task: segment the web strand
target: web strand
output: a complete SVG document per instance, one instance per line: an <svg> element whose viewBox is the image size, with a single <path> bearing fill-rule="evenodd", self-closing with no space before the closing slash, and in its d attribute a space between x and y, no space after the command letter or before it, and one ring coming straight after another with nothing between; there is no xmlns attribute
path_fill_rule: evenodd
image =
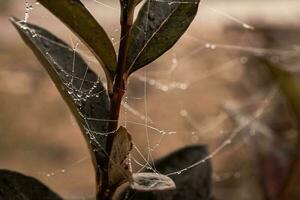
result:
<svg viewBox="0 0 300 200"><path fill-rule="evenodd" d="M138 155L132 153L129 157L130 169L132 171L131 163L137 165L137 172L148 170L155 173L159 173L155 167L153 152L158 150L159 147L166 143L168 136L178 135L176 129L172 127L168 127L165 131L161 122L157 122L149 111L153 103L148 100L151 94L150 90L164 95L168 95L168 92L183 92L180 94L188 94L193 87L200 85L201 81L206 80L217 74L228 71L236 66L249 62L247 57L236 57L228 60L217 67L200 73L195 80L187 79L183 81L177 80L161 80L159 76L153 76L152 72L146 68L140 73L133 75L133 79L138 80L139 84L143 85L143 93L136 97L131 96L126 93L122 103L124 118L118 122L128 128L139 128L144 130L140 133L146 140L146 148L141 146L134 141L133 151ZM208 51L214 56L214 50L224 50L224 52L246 52L252 55L279 55L285 57L294 56L299 54L300 48L291 47L272 49L250 46L244 46L237 44L215 42L202 39L201 36L194 36L188 32L182 37L196 44L195 48L181 56L176 52L172 54L170 65L166 66L167 71L158 71L161 76L167 75L173 78L174 73L181 72L183 63L201 55L204 51ZM50 40L42 35L34 33L36 37L46 40L52 44L67 49L73 53L72 63L73 63L71 72L63 70L61 65L61 72L70 77L70 81L66 86L71 95L75 93L82 95L76 97L78 103L91 96L98 97L106 90L95 92L93 86L103 81L99 79L95 81L87 80L88 65L82 78L76 76L76 53L80 53L88 63L98 63L96 59L86 51L81 49L82 43L78 40L71 40L71 44L72 48ZM258 126L255 126L268 107L277 92L273 90L266 97L263 105L256 110L252 117L246 119L242 122L233 131L221 144L217 145L209 155L202 159L182 169L178 169L173 172L165 175L174 176L189 172L189 170L204 163L209 160L221 154L228 147L240 136L244 138L252 137ZM176 111L188 124L196 133L202 136L209 132L213 132L230 118L223 112L216 116L211 124L199 124L189 113L185 107ZM81 114L84 120L85 131L91 141L101 148L101 144L96 140L96 136L107 136L114 133L116 130L108 132L98 132L93 130L90 126L90 122L111 122L115 120L88 117ZM213 8L207 3L201 3L202 9L206 9L231 21L237 24L242 28L247 30L256 31L254 27L229 13ZM87 155L62 168L39 173L47 177L52 177L60 174L64 174L76 166L81 164L89 160ZM214 175L216 181L220 181L232 178L239 178L243 175L238 171L219 175ZM152 0L148 2L148 13L152 2L166 3L170 5L179 3L186 4L195 3L195 1ZM100 0L91 0L99 7L113 11L120 10ZM24 19L25 23L29 20L30 4L25 0L25 5L26 9ZM130 99L134 99L141 103L145 111L140 112L138 105L129 101ZM116 47L124 37L116 40L114 36L110 38ZM250 127L252 132L247 135L242 135L241 132ZM93 85L87 89L83 87L85 82L89 82ZM148 29L144 30L140 27L136 26L134 27L147 34ZM153 145L152 136L158 137L157 142ZM118 35L119 29L115 27L113 35ZM73 83L78 80L81 82L79 86ZM135 117L134 120L129 119L131 115ZM158 108L156 112L161 112ZM184 79L185 74L182 75Z"/></svg>

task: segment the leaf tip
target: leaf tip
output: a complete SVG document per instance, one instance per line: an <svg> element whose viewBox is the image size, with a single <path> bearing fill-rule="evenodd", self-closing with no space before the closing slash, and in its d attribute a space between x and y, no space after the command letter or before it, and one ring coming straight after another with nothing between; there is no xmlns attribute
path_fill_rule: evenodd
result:
<svg viewBox="0 0 300 200"><path fill-rule="evenodd" d="M20 30L22 26L22 25L19 23L23 21L18 18L13 16L12 16L8 18L10 19L9 20L12 24L17 30Z"/></svg>
<svg viewBox="0 0 300 200"><path fill-rule="evenodd" d="M14 25L16 25L18 21L20 21L17 17L11 16L10 18L9 16L9 21Z"/></svg>

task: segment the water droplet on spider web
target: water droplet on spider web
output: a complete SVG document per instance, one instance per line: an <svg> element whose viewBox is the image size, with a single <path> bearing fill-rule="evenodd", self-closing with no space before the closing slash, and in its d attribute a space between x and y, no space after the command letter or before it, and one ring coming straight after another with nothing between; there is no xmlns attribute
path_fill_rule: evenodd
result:
<svg viewBox="0 0 300 200"><path fill-rule="evenodd" d="M25 12L24 21L26 24L28 22L29 14L30 13L26 10Z"/></svg>
<svg viewBox="0 0 300 200"><path fill-rule="evenodd" d="M240 60L241 64L246 64L248 62L248 58L245 56L241 57Z"/></svg>
<svg viewBox="0 0 300 200"><path fill-rule="evenodd" d="M210 46L211 49L216 49L216 45L215 44L211 44L211 48Z"/></svg>
<svg viewBox="0 0 300 200"><path fill-rule="evenodd" d="M256 29L252 26L248 24L244 23L243 22L242 26L247 29L252 30Z"/></svg>
<svg viewBox="0 0 300 200"><path fill-rule="evenodd" d="M89 91L80 93L73 88L69 90L68 89L68 93L72 95L78 94L75 99L77 103L77 104L81 104L81 102L92 96L92 89ZM150 73L149 77L147 77L149 85L152 87L152 86L156 86L159 81L159 77L153 78L152 78ZM179 63L180 58L175 55L170 61L172 62L168 62L173 65L172 71L177 69L176 67ZM173 89L170 85L171 84L168 84L155 88L163 91L167 91ZM179 114L183 117L190 117L192 116L192 112L189 116L187 111L183 109L179 111ZM197 143L199 139L197 135L195 134L198 132L193 132L195 133L190 136L191 141ZM206 42L205 47L209 49L216 49L217 45L216 45L212 43L207 43ZM185 90L187 89L189 85L185 83L180 84L182 85L179 84L175 87ZM167 135L172 132L160 131L158 132L162 135ZM28 6L26 21L27 21L29 17L29 13L31 9ZM111 39L113 43L116 43L116 37L112 35ZM242 58L240 60L241 63L246 63L248 59ZM73 125L77 124L73 117L71 117L71 121ZM179 175L183 173L183 170L177 169L181 171L176 172ZM155 143L154 148L158 147L161 143ZM153 148L148 147L149 152L153 151ZM229 140L225 142L225 143L229 145L231 141ZM90 137L93 138L93 135L87 131L87 134L90 134ZM48 173L47 176L53 176L53 173ZM150 160L151 159L147 158L146 159L146 160L149 164ZM153 168L148 166L147 169L152 170L153 170ZM61 169L61 172L64 173L66 169ZM200 161L198 164L204 163L206 161ZM69 87L73 87L71 83L70 83ZM171 6L174 2L170 2ZM100 94L96 94L97 97ZM125 109L125 112L127 112L127 109ZM90 142L92 143L92 139ZM146 125L143 126L147 126L147 123ZM68 76L70 75L65 75Z"/></svg>
<svg viewBox="0 0 300 200"><path fill-rule="evenodd" d="M72 126L76 126L77 124L74 116L72 115L70 115L70 119Z"/></svg>
<svg viewBox="0 0 300 200"><path fill-rule="evenodd" d="M77 96L79 98L80 98L84 95L82 93L78 93Z"/></svg>
<svg viewBox="0 0 300 200"><path fill-rule="evenodd" d="M28 0L24 0L25 8L24 18L24 22L27 23L30 16L30 13L33 9L33 5L30 4Z"/></svg>
<svg viewBox="0 0 300 200"><path fill-rule="evenodd" d="M183 109L180 111L180 115L183 117L186 117L188 114L187 110Z"/></svg>
<svg viewBox="0 0 300 200"><path fill-rule="evenodd" d="M206 43L205 46L206 48L210 48L211 46L211 44L210 43Z"/></svg>

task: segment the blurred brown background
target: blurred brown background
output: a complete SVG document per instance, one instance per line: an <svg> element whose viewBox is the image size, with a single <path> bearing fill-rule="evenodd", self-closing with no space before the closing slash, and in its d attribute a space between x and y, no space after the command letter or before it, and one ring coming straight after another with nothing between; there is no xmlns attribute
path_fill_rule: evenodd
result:
<svg viewBox="0 0 300 200"><path fill-rule="evenodd" d="M214 193L217 199L257 200L264 199L264 189L261 182L261 177L267 175L259 166L259 155L276 149L283 166L288 165L288 156L284 156L295 144L297 134L284 100L274 85L267 70L253 61L250 56L261 53L270 54L275 60L279 57L285 61L287 67L294 71L299 69L300 41L300 2L296 0L203 0L196 18L189 30L177 44L165 55L131 78L121 117L121 124L126 124L134 137L135 144L146 156L148 143L146 139L145 117L147 112L148 124L170 134L162 135L151 129L147 130L150 138L151 154L156 158L183 146L194 143L207 144L212 153L229 139L231 143L220 150L213 158L214 176ZM93 195L94 189L93 170L84 140L72 116L46 73L7 20L9 16L16 16L23 19L25 11L25 1L13 0L0 0L0 167L19 171L38 178L66 198L81 198ZM86 5L108 32L117 49L119 33L117 0L85 0ZM28 2L34 8L29 10L29 21L45 27L60 36L73 45L80 41L44 8L33 1ZM77 49L94 68L98 73L103 74L92 55L80 44ZM240 118L250 118L259 116L255 125L251 124L236 134L232 134L241 125ZM135 150L132 155L140 162L144 163ZM273 142L274 137L280 137L280 143ZM137 125L129 122L142 123Z"/></svg>

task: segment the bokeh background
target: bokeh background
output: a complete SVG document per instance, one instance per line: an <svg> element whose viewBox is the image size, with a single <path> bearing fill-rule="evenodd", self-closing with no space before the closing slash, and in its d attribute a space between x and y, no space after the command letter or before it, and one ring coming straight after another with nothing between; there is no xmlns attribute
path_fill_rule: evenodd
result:
<svg viewBox="0 0 300 200"><path fill-rule="evenodd" d="M149 133L152 158L157 158L189 144L207 144L211 153L230 140L212 159L213 167L214 196L218 199L251 200L276 199L275 190L270 197L266 194L270 183L278 184L275 175L281 180L281 175L289 172L289 162L295 158L291 154L297 144L297 129L284 97L280 94L266 67L256 62L253 56L259 54L268 54L273 60L280 59L286 68L296 73L300 66L300 0L203 0L196 18L189 30L172 49L156 61L137 73L130 80L121 115L121 124L126 124L134 139L135 143L143 154L147 156L148 144L145 133ZM15 170L37 178L68 199L77 199L92 196L94 192L94 179L93 170L86 144L73 117L46 73L31 52L21 40L16 31L8 20L9 15L24 19L26 5L24 1L16 0L0 0L0 168ZM99 74L104 79L103 72L93 57L74 35L51 14L34 1L28 1L29 21L45 27L55 33L74 46L78 43L77 49ZM119 17L117 0L87 0L83 1L99 22L106 29L117 49L120 31L118 24ZM151 126L172 134L162 135L144 126L145 118ZM251 123L241 131L236 131L242 124L244 119L254 119L255 123ZM278 166L278 174L269 173L274 163ZM133 156L139 162L144 163L134 149ZM289 199L300 199L299 193L295 192ZM299 174L293 174L295 185L299 184L298 179ZM141 123L141 125L133 124L127 121Z"/></svg>

